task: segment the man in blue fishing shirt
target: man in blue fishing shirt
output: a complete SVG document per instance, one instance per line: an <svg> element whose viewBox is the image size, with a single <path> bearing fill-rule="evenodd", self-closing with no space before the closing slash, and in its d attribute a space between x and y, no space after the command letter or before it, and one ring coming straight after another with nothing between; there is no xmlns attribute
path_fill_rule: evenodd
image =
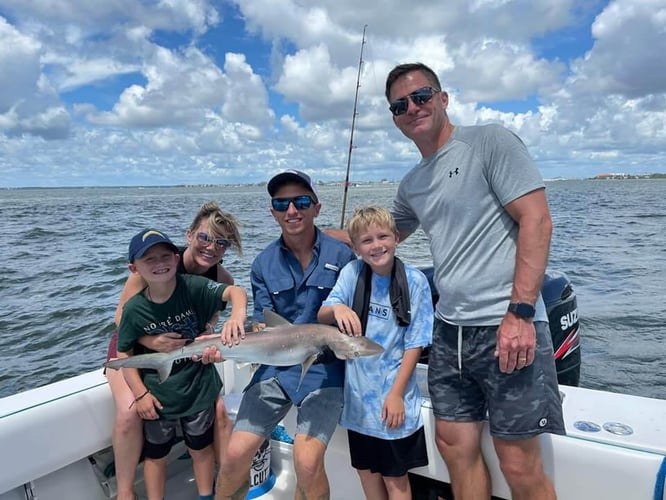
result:
<svg viewBox="0 0 666 500"><path fill-rule="evenodd" d="M265 439L269 438L273 429L284 417L292 406L296 406L298 413L294 449L294 463L297 481L296 494L297 498L330 498L330 488L324 466L324 454L341 414L343 402L344 363L338 360L331 363L316 364L309 368L300 386L301 366L279 367L262 365L256 372L242 399L229 445L221 464L216 499L244 498L249 488L249 472L253 456ZM271 200L271 213L282 230L281 236L260 253L252 264L251 277L254 306L253 320L264 323L264 308L274 311L292 323L317 323L317 312L333 287L341 269L356 257L351 249L343 243L322 233L313 223L322 208L316 189L308 174L289 169L274 176L267 185Z"/></svg>

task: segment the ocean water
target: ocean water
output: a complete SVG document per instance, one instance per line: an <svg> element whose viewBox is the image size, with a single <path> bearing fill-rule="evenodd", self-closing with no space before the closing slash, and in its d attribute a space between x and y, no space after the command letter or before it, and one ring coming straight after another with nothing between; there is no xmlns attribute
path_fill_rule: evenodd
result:
<svg viewBox="0 0 666 500"><path fill-rule="evenodd" d="M253 257L280 232L270 214L264 185L229 187L115 188L29 189L0 191L0 246L4 254L0 266L0 397L5 396L101 367L104 360L118 297L127 275L127 245L132 235L150 225L165 231L178 244L184 243L184 232L200 205L212 199L240 219L244 250L242 256L228 251L224 261L238 283L249 291L249 270ZM598 181L593 180L551 181L546 187L555 226L549 268L567 273L572 282L577 296L581 326L582 358L581 385L585 387L666 399L666 180ZM347 213L359 204L374 203L388 206L397 188L396 183L349 187ZM321 227L339 227L343 194L341 186L321 186L322 212L316 223ZM399 246L399 255L409 263L419 266L431 265L427 238L419 231Z"/></svg>

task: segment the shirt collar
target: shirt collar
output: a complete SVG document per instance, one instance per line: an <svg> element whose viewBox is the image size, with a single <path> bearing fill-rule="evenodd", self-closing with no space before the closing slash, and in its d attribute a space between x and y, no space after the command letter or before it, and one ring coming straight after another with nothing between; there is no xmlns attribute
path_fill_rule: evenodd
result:
<svg viewBox="0 0 666 500"><path fill-rule="evenodd" d="M318 257L320 253L321 241L321 232L317 226L315 226L315 241L313 247L313 255ZM282 235L280 235L279 242L280 247L283 251L290 252L292 251L285 245L284 239Z"/></svg>

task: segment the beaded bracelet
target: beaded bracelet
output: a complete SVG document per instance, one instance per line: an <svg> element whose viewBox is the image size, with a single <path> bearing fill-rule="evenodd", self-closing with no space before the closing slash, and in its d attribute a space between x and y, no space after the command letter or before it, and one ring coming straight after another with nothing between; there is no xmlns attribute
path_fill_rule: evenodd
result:
<svg viewBox="0 0 666 500"><path fill-rule="evenodd" d="M143 394L138 397L136 397L129 407L131 409L134 404L150 393L150 390L146 390Z"/></svg>

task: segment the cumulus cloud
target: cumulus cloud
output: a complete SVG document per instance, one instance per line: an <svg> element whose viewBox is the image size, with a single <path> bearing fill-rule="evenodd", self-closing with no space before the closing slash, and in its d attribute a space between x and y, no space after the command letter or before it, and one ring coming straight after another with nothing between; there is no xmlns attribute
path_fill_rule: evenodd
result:
<svg viewBox="0 0 666 500"><path fill-rule="evenodd" d="M64 138L68 136L70 124L69 116L62 105L57 94L40 71L40 56L42 52L42 45L37 39L21 33L0 16L0 39L4 41L0 46L0 68L4 69L0 73L0 130L9 135L33 134L47 139Z"/></svg>
<svg viewBox="0 0 666 500"><path fill-rule="evenodd" d="M181 53L160 47L156 47L141 69L141 74L147 80L145 85L132 84L122 92L112 110L108 112L92 112L87 114L88 119L92 124L119 125L134 127L146 127L188 125L196 124L202 116L202 110L212 108L220 104L219 96L224 91L225 83L220 70L209 58L192 46Z"/></svg>
<svg viewBox="0 0 666 500"><path fill-rule="evenodd" d="M594 48L582 60L577 62L575 66L577 74L582 81L580 86L591 92L617 93L632 98L638 98L666 92L666 66L663 52L660 48L666 47L666 3L662 0L617 0L609 5L607 9L598 16L592 26L592 34L595 39Z"/></svg>
<svg viewBox="0 0 666 500"><path fill-rule="evenodd" d="M556 61L552 62L536 58L526 47L498 40L482 39L475 42L462 44L453 55L455 61L451 69L446 72L448 83L459 88L463 99L468 102L514 100L526 99L542 87L551 85L565 70L564 64ZM468 86L470 81L476 81L476 85Z"/></svg>
<svg viewBox="0 0 666 500"><path fill-rule="evenodd" d="M597 171L664 171L666 144L666 70L657 47L666 46L666 6L663 0L510 1L500 0L425 0L416 4L398 0L234 0L224 3L207 0L116 0L108 3L79 0L2 0L0 20L0 185L36 184L127 184L259 181L281 168L317 169L319 179L341 179L345 169L363 26L368 24L357 107L353 174L358 179L397 178L419 158L415 147L393 126L384 95L384 76L397 63L420 60L434 68L450 96L449 114L455 124L502 123L523 136L546 177L594 175Z"/></svg>

